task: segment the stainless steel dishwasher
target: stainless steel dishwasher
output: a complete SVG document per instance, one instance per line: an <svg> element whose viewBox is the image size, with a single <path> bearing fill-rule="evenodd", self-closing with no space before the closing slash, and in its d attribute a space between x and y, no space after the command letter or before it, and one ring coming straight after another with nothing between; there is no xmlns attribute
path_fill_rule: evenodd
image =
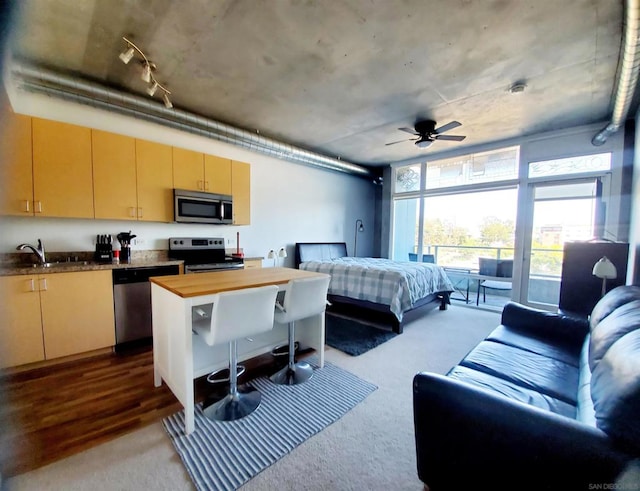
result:
<svg viewBox="0 0 640 491"><path fill-rule="evenodd" d="M151 287L148 278L156 276L175 275L179 273L179 265L168 265L164 266L119 268L113 270L113 284L116 342L115 351L120 351L135 346L148 343L152 339Z"/></svg>

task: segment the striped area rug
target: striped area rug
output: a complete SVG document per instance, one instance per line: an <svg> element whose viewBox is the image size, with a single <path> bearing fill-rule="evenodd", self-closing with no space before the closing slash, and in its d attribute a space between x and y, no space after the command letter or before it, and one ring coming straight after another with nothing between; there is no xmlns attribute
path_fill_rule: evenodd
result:
<svg viewBox="0 0 640 491"><path fill-rule="evenodd" d="M375 390L376 386L330 363L325 363L325 367L319 370L312 359L307 359L315 368L313 377L304 384L292 386L275 385L267 378L260 378L249 383L262 393L262 403L254 413L242 419L229 422L213 422L204 417L201 404L196 406L195 421L195 431L189 435L184 435L184 410L162 420L163 424L197 489L202 490L234 490L291 451L300 444L340 418Z"/></svg>

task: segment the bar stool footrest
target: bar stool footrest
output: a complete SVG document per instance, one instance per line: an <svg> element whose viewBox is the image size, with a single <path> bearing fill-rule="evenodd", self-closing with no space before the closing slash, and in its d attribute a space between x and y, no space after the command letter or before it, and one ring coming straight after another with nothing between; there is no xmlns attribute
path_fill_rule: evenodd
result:
<svg viewBox="0 0 640 491"><path fill-rule="evenodd" d="M271 355L275 357L288 356L289 354L289 346L288 344L285 344L274 347L271 352ZM294 346L294 350L297 352L299 349L299 342L296 341Z"/></svg>
<svg viewBox="0 0 640 491"><path fill-rule="evenodd" d="M229 368L224 368L213 372L208 375L206 379L208 383L213 383L211 384L219 383L230 382L230 376L229 378L230 373ZM240 377L245 371L245 366L241 365L237 365L237 377Z"/></svg>

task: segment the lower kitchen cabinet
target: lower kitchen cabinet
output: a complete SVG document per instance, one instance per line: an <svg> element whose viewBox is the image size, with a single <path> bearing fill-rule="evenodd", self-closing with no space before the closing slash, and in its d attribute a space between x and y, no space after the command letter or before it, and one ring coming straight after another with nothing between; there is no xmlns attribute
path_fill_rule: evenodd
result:
<svg viewBox="0 0 640 491"><path fill-rule="evenodd" d="M4 296L0 313L3 320L0 330L1 367L15 366L36 361L47 360L113 346L115 341L112 280L110 270L103 271L69 272L36 275L0 277L0 287Z"/></svg>
<svg viewBox="0 0 640 491"><path fill-rule="evenodd" d="M40 301L40 297L37 287L37 275L21 275L19 276L6 276L0 277L0 294L2 298L0 305L0 369L45 360L43 340Z"/></svg>

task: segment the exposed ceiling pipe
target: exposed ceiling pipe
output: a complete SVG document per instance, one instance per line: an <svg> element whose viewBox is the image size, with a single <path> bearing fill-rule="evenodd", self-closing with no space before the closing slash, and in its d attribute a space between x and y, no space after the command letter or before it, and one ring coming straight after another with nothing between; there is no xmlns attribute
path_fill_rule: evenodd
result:
<svg viewBox="0 0 640 491"><path fill-rule="evenodd" d="M592 144L598 146L603 145L610 136L623 126L627 117L637 84L640 67L639 43L640 29L640 0L626 0L625 5L625 14L623 38L616 84L612 98L612 115L609 123L593 137Z"/></svg>
<svg viewBox="0 0 640 491"><path fill-rule="evenodd" d="M223 123L175 108L169 109L154 100L114 90L96 83L76 78L22 61L12 60L10 71L20 87L26 90L40 93L91 106L178 129L235 145L270 156L327 170L331 170L370 178L372 174L371 170L365 167L330 157L284 143Z"/></svg>

